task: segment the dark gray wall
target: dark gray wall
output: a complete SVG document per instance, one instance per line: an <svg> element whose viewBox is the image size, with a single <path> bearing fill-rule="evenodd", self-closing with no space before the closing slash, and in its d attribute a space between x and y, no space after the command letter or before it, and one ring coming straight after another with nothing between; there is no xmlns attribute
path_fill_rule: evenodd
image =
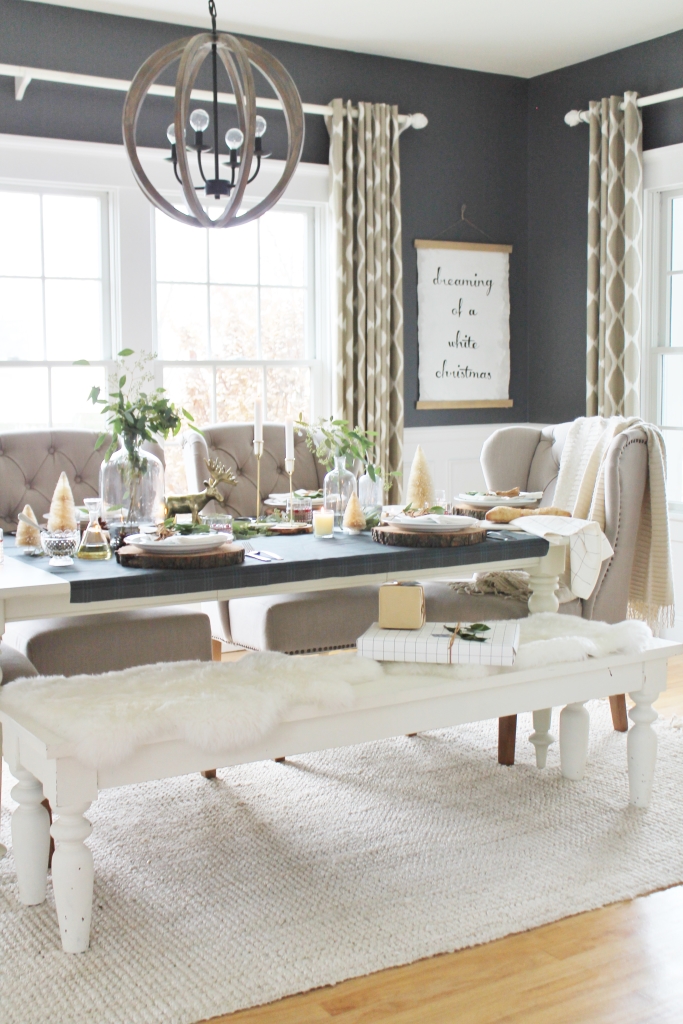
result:
<svg viewBox="0 0 683 1024"><path fill-rule="evenodd" d="M529 83L529 253L528 270L529 380L530 420L540 422L560 422L585 413L586 263L586 237L588 170L588 126L568 128L562 118L569 109L586 109L589 100L633 90L644 96L683 86L683 32L679 32L532 79ZM644 146L649 149L683 142L683 99L643 108Z"/></svg>
<svg viewBox="0 0 683 1024"><path fill-rule="evenodd" d="M401 139L403 216L406 385L406 425L526 420L527 414L526 236L527 232L526 187L527 152L526 123L527 82L521 79L274 41L262 43L286 65L306 102L326 103L335 98L397 103L401 112L423 111L431 122L424 131L407 131ZM470 218L496 241L514 245L511 267L512 410L425 413L414 410L417 393L416 261L413 239L435 237L482 240L475 232L447 230L457 219L464 202ZM100 14L21 0L0 0L0 62L42 67L128 79L154 50L175 38L196 33L198 29ZM22 103L14 101L13 80L0 77L0 132L120 143L123 94L32 82ZM140 125L139 140L144 146L164 145L166 127L172 118L170 101L152 97ZM307 117L305 161L327 162L328 137L321 117ZM268 139L275 156L283 156L284 134L276 116L269 115Z"/></svg>

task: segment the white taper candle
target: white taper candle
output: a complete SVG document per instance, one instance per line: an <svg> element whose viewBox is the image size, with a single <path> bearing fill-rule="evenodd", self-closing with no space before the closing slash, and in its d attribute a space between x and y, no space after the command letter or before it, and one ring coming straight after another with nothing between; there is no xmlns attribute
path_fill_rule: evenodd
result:
<svg viewBox="0 0 683 1024"><path fill-rule="evenodd" d="M285 423L285 459L295 459L294 446L294 426L292 418L286 418Z"/></svg>
<svg viewBox="0 0 683 1024"><path fill-rule="evenodd" d="M263 442L263 405L261 399L256 399L254 405L254 441Z"/></svg>

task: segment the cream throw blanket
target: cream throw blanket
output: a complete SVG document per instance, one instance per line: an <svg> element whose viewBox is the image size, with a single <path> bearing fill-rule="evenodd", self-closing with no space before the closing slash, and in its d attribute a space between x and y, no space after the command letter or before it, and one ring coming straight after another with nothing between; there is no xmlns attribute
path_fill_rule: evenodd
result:
<svg viewBox="0 0 683 1024"><path fill-rule="evenodd" d="M648 479L641 513L629 593L629 617L644 620L656 627L673 626L674 617L674 595L666 491L666 457L664 440L658 428L635 417L623 418L582 417L574 421L568 433L562 454L554 501L556 506L570 512L575 518L595 520L603 531L605 527L605 460L610 444L619 433L637 427L646 435L648 453Z"/></svg>

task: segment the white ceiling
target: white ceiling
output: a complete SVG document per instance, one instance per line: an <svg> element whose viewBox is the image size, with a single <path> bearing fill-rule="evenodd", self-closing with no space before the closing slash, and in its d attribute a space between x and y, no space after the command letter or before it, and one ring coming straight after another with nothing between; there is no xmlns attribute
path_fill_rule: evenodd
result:
<svg viewBox="0 0 683 1024"><path fill-rule="evenodd" d="M217 0L219 29L444 65L530 77L683 28L683 4L677 0L478 0L342 0ZM61 5L203 27L210 27L205 0L52 0Z"/></svg>

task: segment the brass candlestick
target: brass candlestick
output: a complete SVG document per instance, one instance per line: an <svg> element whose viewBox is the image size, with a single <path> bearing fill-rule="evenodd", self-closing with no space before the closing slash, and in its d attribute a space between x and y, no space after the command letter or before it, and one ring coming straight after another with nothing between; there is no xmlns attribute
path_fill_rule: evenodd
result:
<svg viewBox="0 0 683 1024"><path fill-rule="evenodd" d="M294 520L293 513L293 475L295 463L295 458L285 459L285 469L289 476L290 492L290 513L289 520L292 524Z"/></svg>
<svg viewBox="0 0 683 1024"><path fill-rule="evenodd" d="M260 462L263 454L264 444L263 440L255 440L253 442L254 451L257 461L257 484L256 507L256 518L258 522L260 515L260 505L261 501L260 494Z"/></svg>

